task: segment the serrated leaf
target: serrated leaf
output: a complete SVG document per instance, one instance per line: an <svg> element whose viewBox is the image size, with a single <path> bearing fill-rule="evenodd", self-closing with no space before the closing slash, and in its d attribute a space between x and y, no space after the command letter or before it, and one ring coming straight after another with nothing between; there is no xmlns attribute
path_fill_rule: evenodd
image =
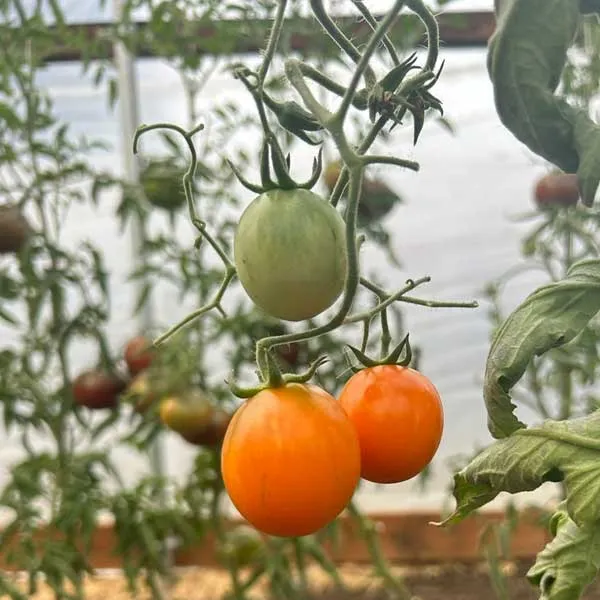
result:
<svg viewBox="0 0 600 600"><path fill-rule="evenodd" d="M567 493L566 506L573 520L581 526L600 522L600 420L600 410L590 415L567 421L547 421L539 427L517 430L510 437L497 441L479 454L467 466L454 476L454 494L457 504L455 511L442 524L452 524L460 521L473 511L491 501L502 491L513 493L533 490L548 481L564 481Z"/></svg>
<svg viewBox="0 0 600 600"><path fill-rule="evenodd" d="M558 520L555 538L550 542L538 556L535 563L527 573L527 577L531 583L539 587L541 593L540 600L572 600L581 596L587 586L594 581L600 570L600 528L597 523L580 528L564 511L560 511L562 517Z"/></svg>
<svg viewBox="0 0 600 600"><path fill-rule="evenodd" d="M484 383L484 397L488 413L488 428L494 438L502 438L525 426L514 414L515 405L511 401L510 390L524 374L531 360L553 348L563 345L574 339L600 310L600 259L592 259L577 263L569 271L563 280L541 287L533 293L514 311L497 331L488 355Z"/></svg>

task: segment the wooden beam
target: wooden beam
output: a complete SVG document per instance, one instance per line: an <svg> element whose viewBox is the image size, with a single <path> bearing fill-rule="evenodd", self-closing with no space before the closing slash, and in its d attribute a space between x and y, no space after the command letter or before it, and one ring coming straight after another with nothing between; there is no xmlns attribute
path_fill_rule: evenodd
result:
<svg viewBox="0 0 600 600"><path fill-rule="evenodd" d="M195 41L185 46L185 52L210 55L256 54L263 48L271 21L265 20L235 21L231 20L209 23L198 23L195 31L187 32L186 38ZM115 29L112 23L71 24L59 33L54 27L49 31L58 34L47 37L57 40L43 50L43 60L47 62L66 62L112 58L112 41ZM442 47L470 47L485 46L495 27L494 13L490 11L481 12L443 13L438 18ZM290 18L286 26L288 31L292 31L290 42L291 50L306 55L333 55L338 53L337 48L329 38L321 32L313 18L296 17ZM399 47L414 47L424 42L424 30L420 22L413 14L400 17L390 32L390 38ZM343 30L360 44L370 33L370 29L364 21L359 21L354 17L344 17L336 19ZM140 42L132 51L139 58L160 57L160 53L149 43ZM138 22L133 25L141 40L150 33L148 23Z"/></svg>
<svg viewBox="0 0 600 600"><path fill-rule="evenodd" d="M374 514L369 516L381 526L380 543L384 556L390 563L409 565L461 563L474 563L482 560L482 535L488 527L502 523L504 519L503 513L482 511L449 528L441 528L430 525L431 521L438 521L441 517L439 513ZM519 521L511 536L510 545L511 558L517 560L531 560L550 539L550 534L542 524L543 511L536 509L527 509L520 514ZM334 563L369 564L372 559L355 523L343 516L340 520L339 542L335 547L325 545ZM91 548L87 557L93 568L122 568L122 561L117 551L117 536L112 526L98 526L93 534ZM177 549L174 554L174 567L203 566L218 566L214 536L208 534L200 545ZM10 543L18 540L4 540L3 551L0 555L0 570L13 571L19 567L10 560ZM42 527L34 537L34 545L41 551L44 540L58 535ZM229 522L229 528L238 522Z"/></svg>

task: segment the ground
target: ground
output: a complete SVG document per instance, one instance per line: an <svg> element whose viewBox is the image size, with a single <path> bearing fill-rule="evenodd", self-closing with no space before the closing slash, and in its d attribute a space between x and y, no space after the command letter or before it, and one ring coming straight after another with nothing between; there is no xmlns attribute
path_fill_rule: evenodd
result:
<svg viewBox="0 0 600 600"><path fill-rule="evenodd" d="M439 566L402 570L407 585L413 595L413 600L514 600L537 600L539 595L523 576L529 566L525 564L506 564L504 568L508 583L508 593L505 598L495 595L487 572L484 566L465 565ZM390 596L379 588L369 569L364 567L346 566L340 571L348 588L345 592L330 589L319 572L311 572L310 579L318 590L309 598L302 600L390 600ZM227 576L222 572L209 569L188 569L178 572L178 582L168 595L169 600L218 600L227 589ZM121 577L112 575L100 577L89 581L86 587L86 600L131 600ZM600 600L600 582L588 588L585 600ZM42 588L31 600L53 600L54 596ZM151 595L144 593L137 596L135 600L149 600ZM266 598L261 594L252 596L257 599Z"/></svg>

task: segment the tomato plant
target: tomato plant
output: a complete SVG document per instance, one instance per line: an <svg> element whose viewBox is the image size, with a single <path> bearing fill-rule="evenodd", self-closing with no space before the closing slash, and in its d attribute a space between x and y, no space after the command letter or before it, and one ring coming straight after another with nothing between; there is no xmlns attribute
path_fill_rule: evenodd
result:
<svg viewBox="0 0 600 600"><path fill-rule="evenodd" d="M224 440L222 450L222 469L225 486L234 505L251 524L267 534L279 536L303 536L321 529L338 516L351 499L359 480L360 472L360 452L355 432L347 416L331 395L313 385L289 384L281 388L263 390L243 404L233 416Z"/></svg>
<svg viewBox="0 0 600 600"><path fill-rule="evenodd" d="M265 556L265 547L264 542L261 536L254 528L243 525L241 525L226 533L224 538L218 548L218 554L220 559L225 565L230 564L234 564L237 568L242 568L257 564L264 560Z"/></svg>
<svg viewBox="0 0 600 600"><path fill-rule="evenodd" d="M310 0L315 18L333 41L335 59L356 63L355 73L342 82L325 66L315 80L311 52L290 53L283 30L289 2L210 3L187 0L161 3L139 0L127 4L124 24L136 21L135 11L147 9L150 17L144 32L118 25L113 33L129 48L144 48L167 57L180 73L186 99L187 125L163 126L161 156L141 148L140 134L159 126L141 127L134 139L135 151L152 160L141 168L141 186L95 170L82 158L100 145L75 142L69 128L51 113L51 102L36 86L45 51L68 37L58 3L47 5L54 18L50 27L41 5L25 10L20 0L13 0L1 9L8 27L7 58L0 67L8 86L1 86L3 123L2 154L10 176L0 178L1 197L16 198L19 209L35 226L29 241L2 271L2 319L15 325L21 347L0 352L3 418L7 426L21 426L28 459L14 466L12 478L0 498L14 518L8 529L19 533L19 551L12 554L14 567L27 571L31 588L43 573L56 596L81 598L98 514L111 515L119 553L132 595L142 574L155 600L163 600L171 556L168 543L199 543L210 530L221 544L227 541L221 500L226 492L218 448L239 398L250 398L235 414L253 431L254 451L265 450L264 465L276 471L277 436L262 423L246 419L270 395L294 391L308 402L284 402L271 408L292 435L308 432L311 443L304 442L304 478L311 477L302 497L316 500L298 516L304 532L324 527L316 535L297 539L265 539L266 552L247 574L237 568L246 561L226 555L234 598L241 600L265 579L273 598L308 597L307 562L315 561L337 582L337 574L321 542L335 531L335 516L346 507L373 555L377 574L399 597L410 597L380 554L376 532L351 499L359 477L358 444L352 423L332 396L348 371L341 328L362 328L362 351L385 350L393 331L404 332L397 305L403 301L434 306L474 305L418 299L411 294L429 278L412 279L396 291L374 283L359 265L358 248L365 242L390 251L384 227L356 229L368 199L360 199L364 169L373 162L417 170L418 163L401 157L376 155L371 148L382 129L400 124L410 111L416 142L426 116L442 109L432 90L438 78L438 31L433 12L419 0L411 0L406 6L420 18L432 44L418 66L414 57L403 58L385 36L405 3L398 1L379 23L365 7L356 6L375 31L367 30L358 48L328 16L321 0ZM161 300L163 282L179 297L169 300L166 318L180 318L181 306L196 308L154 341L157 350L150 361L143 343L124 357L134 379L122 397L132 395L135 411L120 401L117 410L96 413L72 408L70 383L82 341L97 343L99 370L111 369L113 345L122 348L123 339L107 339L113 269L103 263L102 249L90 243L66 244L60 227L72 201L94 201L104 209L113 199L101 194L114 184L123 190L115 212L123 227L134 223L140 237L131 281L139 286L133 312L147 315ZM244 12L244 37L269 40L257 72L237 63L228 66L237 83L247 89L257 108L256 115L248 115L244 101L206 103L197 96L215 68L210 53L229 43L224 36L197 36L198 20L231 27L230 11ZM111 452L122 445L144 457L156 457L162 419L198 446L193 463L181 485L159 472L125 485ZM323 197L311 192L322 171L320 151L308 181L296 183L289 168L300 143L337 146L349 186ZM241 170L253 166L253 143L237 145L239 131L261 131L260 186L247 185L260 198L304 199L276 211L267 202L258 202L260 222L277 227L244 234L237 211L246 201L235 184L245 180ZM277 264L277 255L258 253L259 246L283 226L293 243L279 246L288 269L270 273L278 277L274 290L264 266ZM237 303L225 292L240 282L257 305L278 317L275 329L254 333L255 306L241 293ZM36 506L48 507L48 526L58 532L56 545L36 545L36 560L27 559L42 516ZM245 241L243 256L267 261L254 273L262 287L251 295L235 246ZM109 61L85 61L85 70L99 85L114 71ZM278 504L273 514L280 535L296 533L276 510L303 509L296 498L288 506ZM232 434L228 457L243 464L242 476L254 477L242 453L233 451L240 436ZM29 431L48 431L43 454L27 443ZM199 105L212 123L200 145ZM328 94L317 103L305 84L309 78ZM225 357L230 379L213 367L215 357ZM140 331L164 325L161 318L144 318ZM275 481L266 492L277 500L286 491ZM278 52L285 60L283 72L274 73L273 57ZM258 385L246 388L239 383L257 371ZM323 460L331 447L343 468ZM2 590L22 600L2 575ZM186 221L190 221L200 238L189 240ZM200 430L191 430L199 415L207 418ZM112 80L107 90L113 101L118 91ZM256 25L266 21L271 29L268 36ZM191 161L185 173L177 170L189 156ZM308 383L311 378L322 384L320 392ZM252 500L250 487L238 502ZM23 52L35 38L35 52ZM325 353L331 357L326 367L320 357ZM355 117L362 127L346 126ZM297 321L288 327L280 319Z"/></svg>
<svg viewBox="0 0 600 600"><path fill-rule="evenodd" d="M394 483L407 480L418 474L429 464L438 448L443 432L443 409L440 396L429 379L414 369L396 365L381 365L362 370L352 376L340 393L339 401L351 420L357 432L361 454L361 478L377 483Z"/></svg>
<svg viewBox="0 0 600 600"><path fill-rule="evenodd" d="M342 292L347 272L344 223L341 216L326 200L307 190L298 189L293 191L283 190L265 192L248 205L241 217L235 234L234 247L235 264L239 278L247 293L257 305L272 316L289 321L300 321L314 317L330 307Z"/></svg>

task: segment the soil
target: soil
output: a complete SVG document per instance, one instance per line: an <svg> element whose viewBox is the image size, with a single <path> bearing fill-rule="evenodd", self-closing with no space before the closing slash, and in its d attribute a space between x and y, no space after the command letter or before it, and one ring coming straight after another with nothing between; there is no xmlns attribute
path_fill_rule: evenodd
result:
<svg viewBox="0 0 600 600"><path fill-rule="evenodd" d="M485 567L474 565L451 565L406 569L394 568L395 574L402 574L405 582L412 595L412 600L493 600L502 598L495 594ZM340 572L347 588L343 591L332 589L330 584L319 571L311 571L308 578L314 586L314 594L302 600L392 600L403 596L392 596L381 587L369 568L348 565L341 568ZM170 600L219 600L228 589L228 577L224 572L212 569L183 569L177 572L178 581L167 596ZM129 600L133 598L128 592L121 576L103 576L89 580L86 584L86 600ZM524 577L529 565L509 563L503 566L507 584L508 594L504 600L538 600L539 594ZM584 600L600 600L600 581L587 589ZM54 600L55 596L41 586L38 594L30 596L31 600ZM268 597L258 590L248 597L258 600ZM135 600L150 600L150 595L145 592L135 596Z"/></svg>

